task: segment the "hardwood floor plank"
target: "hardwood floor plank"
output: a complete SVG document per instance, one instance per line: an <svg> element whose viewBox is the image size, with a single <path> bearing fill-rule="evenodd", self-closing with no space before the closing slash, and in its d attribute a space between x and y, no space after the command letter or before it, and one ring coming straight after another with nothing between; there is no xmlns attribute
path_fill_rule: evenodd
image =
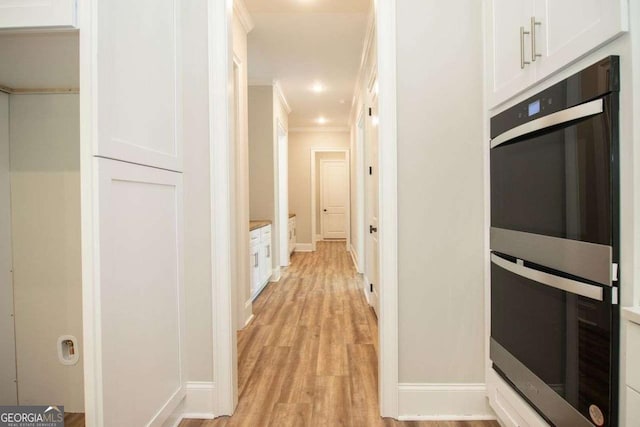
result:
<svg viewBox="0 0 640 427"><path fill-rule="evenodd" d="M274 427L303 427L311 425L312 407L313 406L309 403L285 404L281 403L275 406L274 410L269 422L269 426Z"/></svg>
<svg viewBox="0 0 640 427"><path fill-rule="evenodd" d="M321 427L326 427L353 426L350 415L351 411L350 389L349 378L345 376L323 376L316 379L315 395L311 425Z"/></svg>

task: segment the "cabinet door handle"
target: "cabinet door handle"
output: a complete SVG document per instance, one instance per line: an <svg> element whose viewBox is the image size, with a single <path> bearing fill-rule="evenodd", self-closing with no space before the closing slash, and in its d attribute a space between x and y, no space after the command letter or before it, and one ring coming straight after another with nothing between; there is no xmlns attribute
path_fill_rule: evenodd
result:
<svg viewBox="0 0 640 427"><path fill-rule="evenodd" d="M527 61L525 61L525 43L524 38L525 34L530 34L530 32L529 31L525 31L525 29L522 25L520 28L520 50L521 48L520 57L520 61L521 69L524 69L526 64L527 65L531 63Z"/></svg>
<svg viewBox="0 0 640 427"><path fill-rule="evenodd" d="M267 250L267 257L271 257L271 249L270 251L271 246L269 245L268 244L266 248Z"/></svg>
<svg viewBox="0 0 640 427"><path fill-rule="evenodd" d="M259 260L258 253L255 253L254 256L255 260L254 267L256 267L256 269L259 265Z"/></svg>
<svg viewBox="0 0 640 427"><path fill-rule="evenodd" d="M536 21L536 20L535 16L532 16L531 19L531 51L532 49L531 61L535 63L536 59L542 56L541 54L537 53L536 42L536 26L540 26L541 22Z"/></svg>

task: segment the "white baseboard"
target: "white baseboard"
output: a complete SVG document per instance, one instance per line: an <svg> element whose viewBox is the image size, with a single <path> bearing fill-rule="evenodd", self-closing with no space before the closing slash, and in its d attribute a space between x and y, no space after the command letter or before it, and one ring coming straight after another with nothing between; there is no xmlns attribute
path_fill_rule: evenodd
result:
<svg viewBox="0 0 640 427"><path fill-rule="evenodd" d="M279 267L275 268L274 267L272 275L269 281L272 282L278 282L281 278L281 268Z"/></svg>
<svg viewBox="0 0 640 427"><path fill-rule="evenodd" d="M362 288L368 305L370 306L371 305L370 294L368 287L370 282L366 276L363 276Z"/></svg>
<svg viewBox="0 0 640 427"><path fill-rule="evenodd" d="M495 420L496 416L488 404L486 384L458 384L404 383L398 385L399 411L399 420L414 421L445 421L488 420Z"/></svg>
<svg viewBox="0 0 640 427"><path fill-rule="evenodd" d="M295 252L312 252L313 250L313 245L310 243L297 243L296 245Z"/></svg>
<svg viewBox="0 0 640 427"><path fill-rule="evenodd" d="M355 268L358 273L363 273L359 271L358 262L358 255L353 245L351 245L350 250L351 257Z"/></svg>
<svg viewBox="0 0 640 427"><path fill-rule="evenodd" d="M247 319L244 324L244 328L246 328L253 320L255 316L253 315L255 314L251 314Z"/></svg>
<svg viewBox="0 0 640 427"><path fill-rule="evenodd" d="M315 236L315 241L317 242L322 241L324 240L323 235L319 234Z"/></svg>
<svg viewBox="0 0 640 427"><path fill-rule="evenodd" d="M146 426L151 427L163 427L172 425L178 421L180 417L181 409L182 404L186 397L185 387L181 386L168 400L163 406L149 422Z"/></svg>
<svg viewBox="0 0 640 427"><path fill-rule="evenodd" d="M185 403L183 410L182 418L207 419L214 419L215 382L188 382L186 388L187 391Z"/></svg>

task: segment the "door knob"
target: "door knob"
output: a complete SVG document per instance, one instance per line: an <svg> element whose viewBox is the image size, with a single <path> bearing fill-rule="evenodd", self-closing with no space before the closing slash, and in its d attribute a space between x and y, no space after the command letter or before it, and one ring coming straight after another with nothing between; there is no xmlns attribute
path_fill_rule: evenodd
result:
<svg viewBox="0 0 640 427"><path fill-rule="evenodd" d="M370 226L370 230L369 228L370 234L374 234L372 233L377 232L377 228L372 226L371 224Z"/></svg>
<svg viewBox="0 0 640 427"><path fill-rule="evenodd" d="M324 212L327 212L327 209L323 209Z"/></svg>

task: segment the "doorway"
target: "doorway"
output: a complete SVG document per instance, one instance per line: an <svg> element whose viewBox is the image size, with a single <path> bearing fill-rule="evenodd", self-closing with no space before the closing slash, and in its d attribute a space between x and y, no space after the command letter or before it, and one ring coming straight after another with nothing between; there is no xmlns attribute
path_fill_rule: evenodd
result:
<svg viewBox="0 0 640 427"><path fill-rule="evenodd" d="M379 165L378 217L379 229L379 258L385 261L379 265L380 296L379 367L378 393L381 415L393 417L398 415L397 399L398 391L397 340L397 245L396 129L395 92L395 1L383 2L374 0L371 24L372 29L367 35L365 44L376 43L375 57L380 85L379 97L381 108L378 127L380 146L378 151ZM233 359L236 350L232 341L228 340L228 326L224 323L216 323L216 331L225 339L216 339L214 354L218 354L215 363L217 393L224 401L216 409L218 414L232 414L236 408L232 396L237 395L237 386L229 373L234 371ZM225 43L231 27L229 5L226 13L210 17L212 26L222 29L212 34L211 44L214 48L212 53L224 55L228 47ZM332 123L320 115L311 123L295 128L290 126L290 131L305 131L310 127ZM216 307L226 304L227 287L224 282L213 286L221 289L216 292L224 297L216 302ZM225 75L226 66L224 61L215 62L216 69L212 70L211 76ZM228 107L225 100L212 100L215 108L223 109ZM225 180L222 171L213 170L213 180ZM222 259L216 262L222 270L228 267L228 260ZM267 3L262 6L262 12L274 12ZM321 84L314 84L313 89L321 93L324 88ZM314 247L316 234L314 230L310 237ZM304 82L294 82L301 87L306 87ZM348 131L349 129L333 127L334 130ZM217 189L220 197L224 196L221 189ZM311 209L311 214L315 217L315 209ZM282 63L282 67L293 69ZM312 161L311 168L316 169ZM310 225L315 228L314 221Z"/></svg>
<svg viewBox="0 0 640 427"><path fill-rule="evenodd" d="M311 187L310 191L311 201L311 231L313 251L317 250L317 241L327 239L344 239L347 252L351 247L350 230L351 224L350 213L351 197L349 185L350 167L350 155L349 150L323 149L311 149Z"/></svg>

